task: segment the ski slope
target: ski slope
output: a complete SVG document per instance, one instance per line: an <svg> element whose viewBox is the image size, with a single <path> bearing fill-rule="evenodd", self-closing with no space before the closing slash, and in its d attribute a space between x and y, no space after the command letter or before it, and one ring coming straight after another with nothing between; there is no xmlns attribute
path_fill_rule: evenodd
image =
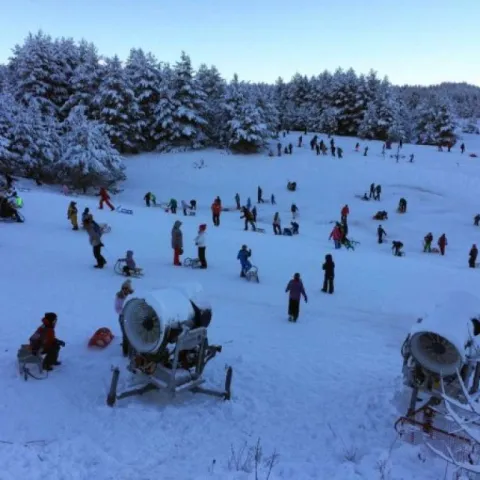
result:
<svg viewBox="0 0 480 480"><path fill-rule="evenodd" d="M480 161L456 151L439 153L434 147L403 146L404 159L382 158L380 142L369 142L369 157L354 152L355 138L337 138L336 143L344 149L344 159L316 156L308 144L312 134L304 136L304 148L296 148L298 133L280 141L294 143L294 155L270 158L264 155L242 157L217 150L163 155L145 154L127 159L128 177L122 193L113 197L114 204L134 209L134 216L97 209L98 197L77 197L79 213L89 206L98 222L107 222L113 229L104 239L107 268L97 272L86 232L73 232L65 216L70 199L46 187L34 187L23 193L25 224L1 224L0 252L3 269L0 351L0 480L168 479L255 479L255 473L242 471L229 462L232 447L237 453L245 443L252 448L260 438L265 459L276 450L279 459L269 479L373 480L381 479L437 480L445 475L445 464L422 449L397 441L393 422L406 412L408 395L402 387L400 347L413 322L453 288L477 293L480 272L466 267L470 245L480 241L480 230L472 225L474 214L479 213ZM224 345L223 351L205 370L210 386L223 384L226 364L234 367L232 402L186 394L169 403L159 393L123 400L112 410L104 403L113 365L124 365L113 299L123 280L112 268L128 248L134 250L137 264L145 269L145 278L132 281L138 295L175 283L200 282L213 303L214 315L209 331L210 342ZM24 382L16 371L16 350L29 339L47 310L58 313L57 335L68 344L61 354L62 365L45 380ZM223 212L218 229L211 224L210 204L218 194L224 205L233 205L235 192L255 203L258 184L268 199L273 192L279 205L257 205L259 224L267 233L245 232L238 212ZM207 223L207 271L173 267L169 233L174 221L182 217L185 256L195 256L194 238L199 223ZM309 299L295 325L287 321L285 285L295 272L301 273ZM196 217L177 216L143 205L145 192L154 191L158 201L196 199L200 208ZM334 250L328 236L344 204L350 205L349 237L361 242L356 251ZM284 227L289 223L291 202L299 207L300 236L278 238L272 234L272 215L278 210ZM252 261L259 269L260 285L241 280L237 252L243 243L253 249ZM335 295L322 294L322 264L326 253L332 253L336 264ZM105 325L118 336L104 351L89 351L86 343L95 330ZM448 245L445 257L421 252L423 236L431 230L435 238L446 232ZM370 218L378 210L388 210L390 219L382 223L388 235L385 245L376 244L377 222ZM363 194L372 182L383 185L382 202L363 202L354 196ZM389 247L392 239L404 242L406 257L393 257ZM480 152L480 137L464 136L468 152ZM408 200L408 213L400 216L394 212L401 196ZM293 193L286 190L287 180L296 181L299 189ZM409 153L415 153L415 164L408 163ZM203 158L205 168L193 167ZM262 464L259 480L267 476Z"/></svg>

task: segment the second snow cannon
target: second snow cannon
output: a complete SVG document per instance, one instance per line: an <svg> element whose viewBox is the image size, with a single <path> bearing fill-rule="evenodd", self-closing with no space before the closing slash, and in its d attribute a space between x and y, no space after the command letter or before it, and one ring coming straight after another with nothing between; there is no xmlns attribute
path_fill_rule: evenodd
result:
<svg viewBox="0 0 480 480"><path fill-rule="evenodd" d="M152 390L165 390L172 396L182 391L207 394L229 400L231 395L232 367L227 368L224 388L220 390L208 389L200 386L205 382L203 375L206 364L223 350L221 346L209 344L207 330L213 315L211 305L202 297L202 289L200 285L173 287L156 290L141 298L131 298L125 305L119 320L123 335L123 353L129 360L127 368L135 378L135 385L117 394L120 371L118 367L114 368L107 404L112 407L118 399L145 393Z"/></svg>
<svg viewBox="0 0 480 480"><path fill-rule="evenodd" d="M404 384L412 388L412 395L409 410L409 415L416 411L417 402L428 403L440 403L442 399L442 381L449 395L458 398L462 396L462 389L458 379L458 373L464 384L473 392L478 390L480 378L480 347L476 338L480 333L480 302L478 298L466 292L457 292L447 297L445 301L437 305L430 314L418 320L405 340L402 347Z"/></svg>

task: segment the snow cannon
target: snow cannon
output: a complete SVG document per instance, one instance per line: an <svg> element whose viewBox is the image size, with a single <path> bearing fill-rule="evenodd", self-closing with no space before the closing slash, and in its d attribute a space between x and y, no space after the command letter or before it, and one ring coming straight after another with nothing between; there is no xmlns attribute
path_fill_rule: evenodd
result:
<svg viewBox="0 0 480 480"><path fill-rule="evenodd" d="M203 288L197 284L186 284L181 286L176 286L155 290L142 297L131 298L125 304L119 320L123 336L123 354L130 360L126 368L135 378L134 386L128 386L119 394L118 387L120 375L120 367L114 367L107 402L108 406L114 406L117 400L135 395L140 395L153 390L166 391L171 398L183 391L207 394L229 400L233 369L227 366L224 390L214 390L202 387L205 382L203 375L206 364L222 351L221 345L209 345L207 331L213 316L212 307L203 294Z"/></svg>
<svg viewBox="0 0 480 480"><path fill-rule="evenodd" d="M480 376L480 344L476 338L480 333L480 300L475 296L465 292L458 292L448 296L444 302L438 304L429 315L417 320L403 344L401 352L403 357L403 376L404 384L413 389L409 411L412 414L417 408L417 402L432 403L440 403L443 397L442 383L449 395L457 398L461 397L463 390L461 382L472 391L478 391Z"/></svg>

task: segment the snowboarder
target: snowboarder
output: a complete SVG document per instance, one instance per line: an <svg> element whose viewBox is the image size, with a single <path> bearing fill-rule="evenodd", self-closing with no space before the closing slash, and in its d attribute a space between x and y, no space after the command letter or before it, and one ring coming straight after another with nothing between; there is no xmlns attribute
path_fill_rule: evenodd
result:
<svg viewBox="0 0 480 480"><path fill-rule="evenodd" d="M291 208L292 218L294 221L297 217L298 213L298 208L295 203L292 203Z"/></svg>
<svg viewBox="0 0 480 480"><path fill-rule="evenodd" d="M387 234L386 232L383 228L382 225L379 225L377 229L377 231L378 243L381 244L383 243L383 237L388 235Z"/></svg>
<svg viewBox="0 0 480 480"><path fill-rule="evenodd" d="M480 220L480 214L477 214L474 218L474 224L475 226L479 226Z"/></svg>
<svg viewBox="0 0 480 480"><path fill-rule="evenodd" d="M273 218L273 231L275 235L281 235L281 220L279 214L279 212L276 212Z"/></svg>
<svg viewBox="0 0 480 480"><path fill-rule="evenodd" d="M381 185L376 185L375 190L374 200L380 201L380 197L381 195L382 189Z"/></svg>
<svg viewBox="0 0 480 480"><path fill-rule="evenodd" d="M261 187L259 186L258 185L257 192L257 204L264 203L263 196L263 191Z"/></svg>
<svg viewBox="0 0 480 480"><path fill-rule="evenodd" d="M475 268L476 266L476 261L478 254L478 250L476 244L473 244L471 249L469 253L469 267L471 268Z"/></svg>
<svg viewBox="0 0 480 480"><path fill-rule="evenodd" d="M200 224L197 236L195 239L195 244L198 248L198 258L200 262L200 269L207 269L206 250L206 243L205 234L207 226L206 224Z"/></svg>
<svg viewBox="0 0 480 480"><path fill-rule="evenodd" d="M249 223L252 227L253 232L257 229L253 220L253 216L251 212L246 206L242 207L242 216L239 218L244 219L245 226L244 224L244 230L247 231L248 227Z"/></svg>
<svg viewBox="0 0 480 480"><path fill-rule="evenodd" d="M103 204L105 203L110 207L111 211L114 211L115 209L111 203L110 200L110 196L107 191L104 187L102 187L99 192L100 198L99 209L103 209Z"/></svg>
<svg viewBox="0 0 480 480"><path fill-rule="evenodd" d="M95 223L91 217L85 219L84 223L84 227L89 237L89 241L93 249L93 253L95 260L96 258L97 263L94 267L98 269L103 269L106 263L107 263L105 259L102 255L101 250L104 245L102 242L101 237L102 234L99 225Z"/></svg>
<svg viewBox="0 0 480 480"><path fill-rule="evenodd" d="M345 223L347 222L347 218L350 212L349 209L349 207L346 203L341 210L341 223Z"/></svg>
<svg viewBox="0 0 480 480"><path fill-rule="evenodd" d="M240 249L238 253L237 258L240 262L241 266L241 270L240 277L245 277L247 272L249 271L252 266L252 265L249 259L250 258L252 253L250 248L249 250L247 246L248 245L243 245L241 249Z"/></svg>
<svg viewBox="0 0 480 480"><path fill-rule="evenodd" d="M240 198L239 192L238 194L237 192L234 198L236 203L236 209L239 210L241 209Z"/></svg>
<svg viewBox="0 0 480 480"><path fill-rule="evenodd" d="M324 271L324 280L323 285L322 292L332 294L334 293L334 278L335 264L330 253L325 256L325 262L322 267Z"/></svg>
<svg viewBox="0 0 480 480"><path fill-rule="evenodd" d="M150 207L151 205L151 196L152 196L151 192L147 192L144 197L144 200L147 207Z"/></svg>
<svg viewBox="0 0 480 480"><path fill-rule="evenodd" d="M180 260L180 256L183 255L183 233L180 228L182 224L182 222L178 220L174 222L173 227L171 231L171 246L174 252L173 264L176 266L181 266L182 264Z"/></svg>
<svg viewBox="0 0 480 480"><path fill-rule="evenodd" d="M221 211L222 209L220 204L215 200L212 204L211 207L212 215L212 219L214 226L219 226L220 224L220 219Z"/></svg>
<svg viewBox="0 0 480 480"><path fill-rule="evenodd" d="M392 251L394 256L403 256L404 253L400 250L403 248L403 243L400 241L392 241Z"/></svg>
<svg viewBox="0 0 480 480"><path fill-rule="evenodd" d="M448 242L446 238L446 235L443 233L439 238L437 243L439 247L440 252L442 256L445 255L445 248L448 244Z"/></svg>
<svg viewBox="0 0 480 480"><path fill-rule="evenodd" d="M308 299L305 291L304 286L299 273L295 273L293 279L289 281L285 291L289 293L288 314L289 318L287 319L291 322L296 322L298 318L300 310L300 300L303 295L305 303L308 303Z"/></svg>
<svg viewBox="0 0 480 480"><path fill-rule="evenodd" d="M79 229L78 224L78 211L76 206L76 202L72 201L71 201L69 205L67 213L67 217L70 221L72 225L72 230L76 230L75 231Z"/></svg>
<svg viewBox="0 0 480 480"><path fill-rule="evenodd" d="M42 367L46 371L50 371L54 368L52 367L61 365L61 363L58 359L60 350L61 347L65 347L65 342L56 338L55 329L58 318L56 313L49 312L44 315L42 320L42 324L29 339L32 354L36 355L39 354L44 355Z"/></svg>
<svg viewBox="0 0 480 480"><path fill-rule="evenodd" d="M423 252L426 253L431 253L431 245L433 240L433 236L431 232L424 237L424 248Z"/></svg>

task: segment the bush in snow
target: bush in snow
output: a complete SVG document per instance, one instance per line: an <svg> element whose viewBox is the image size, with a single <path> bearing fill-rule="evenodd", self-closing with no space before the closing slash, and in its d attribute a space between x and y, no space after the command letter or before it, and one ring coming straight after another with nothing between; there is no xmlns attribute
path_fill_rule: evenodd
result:
<svg viewBox="0 0 480 480"><path fill-rule="evenodd" d="M63 152L60 160L59 177L60 182L86 191L88 187L99 187L112 184L125 179L123 162L117 151L111 146L109 138L103 126L97 122L88 120L85 114L85 107L77 105L63 124L66 132L63 138Z"/></svg>
<svg viewBox="0 0 480 480"><path fill-rule="evenodd" d="M471 134L480 134L480 130L478 120L477 118L471 118L463 123L462 128L462 133Z"/></svg>

